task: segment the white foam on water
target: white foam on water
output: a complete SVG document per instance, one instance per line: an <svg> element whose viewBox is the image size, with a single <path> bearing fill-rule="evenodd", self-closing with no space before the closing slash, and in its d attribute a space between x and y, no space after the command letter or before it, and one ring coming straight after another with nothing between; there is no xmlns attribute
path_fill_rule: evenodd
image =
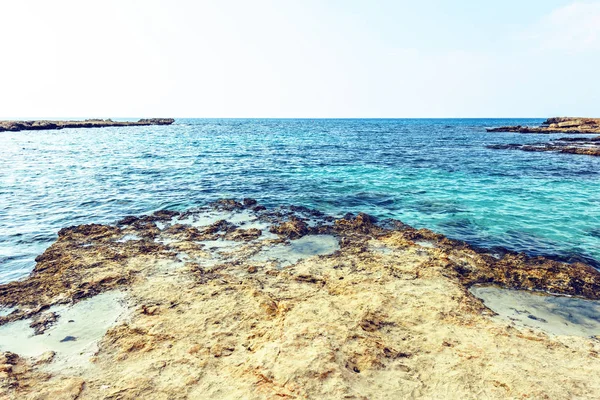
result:
<svg viewBox="0 0 600 400"><path fill-rule="evenodd" d="M326 255L331 254L340 248L338 239L334 236L330 235L308 235L296 240L292 240L287 244L279 244L265 248L260 252L249 259L249 261L262 262L276 261L280 267L283 267L295 264L300 261L309 257L320 255Z"/></svg>
<svg viewBox="0 0 600 400"><path fill-rule="evenodd" d="M49 351L54 351L56 354L53 361L44 368L55 371L67 369L79 370L89 365L89 358L96 353L98 349L97 345L109 328L125 318L127 313L124 293L117 291L110 291L82 301L72 306L62 305L51 307L49 312L56 312L59 316L57 322L40 335L34 335L34 330L29 327L31 319L17 321L0 326L0 351L9 351L23 356L36 358Z"/></svg>
<svg viewBox="0 0 600 400"><path fill-rule="evenodd" d="M561 335L582 336L586 337L600 335L600 301L587 300L574 297L552 295L538 292L504 289L492 286L474 286L469 289L471 293L482 300L487 307L498 314L497 318L514 322L518 326L542 330L555 335Z"/></svg>
<svg viewBox="0 0 600 400"><path fill-rule="evenodd" d="M332 226L334 225L333 221L325 221L322 219L317 218L313 217L307 217L305 223L306 221L307 226L311 227L324 226Z"/></svg>

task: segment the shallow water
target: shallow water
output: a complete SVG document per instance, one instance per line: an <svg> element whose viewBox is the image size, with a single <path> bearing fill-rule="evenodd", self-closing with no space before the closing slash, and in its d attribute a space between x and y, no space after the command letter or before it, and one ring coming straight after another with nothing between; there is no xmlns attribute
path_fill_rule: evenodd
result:
<svg viewBox="0 0 600 400"><path fill-rule="evenodd" d="M470 290L475 296L483 300L485 305L500 316L497 317L513 322L519 326L537 329L557 335L596 336L600 335L600 302L565 296L555 296L537 292L504 289L490 286L474 286Z"/></svg>
<svg viewBox="0 0 600 400"><path fill-rule="evenodd" d="M275 261L279 267L285 267L296 263L302 260L313 256L322 255L329 255L340 249L338 238L331 235L308 235L296 240L292 240L288 243L284 243L270 246L261 251L249 259L250 262L264 262Z"/></svg>
<svg viewBox="0 0 600 400"><path fill-rule="evenodd" d="M17 321L0 326L0 351L10 351L26 357L38 357L49 351L56 352L55 358L48 368L59 370L70 368L77 370L83 367L89 362L89 358L97 351L97 343L105 334L107 330L123 317L126 310L124 303L124 294L113 290L82 301L72 306L54 306L47 312L56 312L59 316L57 322L40 335L34 335L33 329L29 327L31 319Z"/></svg>
<svg viewBox="0 0 600 400"><path fill-rule="evenodd" d="M0 316L6 316L12 313L15 309L16 308L10 307L4 307L0 306Z"/></svg>
<svg viewBox="0 0 600 400"><path fill-rule="evenodd" d="M166 208L184 210L224 197L254 197L267 206L286 204L302 205L334 214L363 211L383 218L392 217L417 227L424 227L485 247L502 246L532 254L556 255L567 258L600 261L600 159L587 156L486 149L486 144L532 143L566 135L535 136L510 133L485 133L485 127L513 124L538 124L542 120L179 120L172 126L84 129L30 132L4 132L0 134L0 283L24 277L35 265L34 258L53 242L60 228L83 223L111 223L126 215L147 213Z"/></svg>

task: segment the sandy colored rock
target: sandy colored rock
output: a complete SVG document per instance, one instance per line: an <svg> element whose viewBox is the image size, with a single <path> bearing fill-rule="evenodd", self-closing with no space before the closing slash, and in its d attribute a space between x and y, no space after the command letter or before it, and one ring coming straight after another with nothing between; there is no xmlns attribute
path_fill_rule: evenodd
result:
<svg viewBox="0 0 600 400"><path fill-rule="evenodd" d="M516 398L563 399L600 397L600 341L593 338L549 335L492 318L493 313L466 289L474 283L493 283L503 287L543 290L598 299L600 274L592 268L510 253L499 258L426 230L416 230L398 222L395 229L384 228L363 213L320 226L320 232L338 237L341 248L331 254L305 258L284 269L248 260L263 249L289 239L272 240L250 235L213 253L194 243L199 240L224 241L232 232L225 223L219 229L195 228L193 235L186 234L192 227L158 229L148 217L132 218L119 226L85 225L62 230L57 241L40 257L32 277L0 287L0 304L17 307L17 312L0 320L0 324L37 315L53 304L74 302L118 287L127 293L131 317L108 330L89 366L76 373L44 372L48 364L34 365L34 361L7 352L0 357L0 398L155 399L280 399ZM293 217L307 223L299 213L266 210L260 216L279 226ZM127 234L145 238L145 229L155 233L154 239L117 241ZM227 209L238 209L237 204L226 203Z"/></svg>
<svg viewBox="0 0 600 400"><path fill-rule="evenodd" d="M288 221L286 221L280 224L274 225L270 228L270 232L285 236L293 239L301 237L309 233L309 229L307 224L302 220L298 218L293 218Z"/></svg>

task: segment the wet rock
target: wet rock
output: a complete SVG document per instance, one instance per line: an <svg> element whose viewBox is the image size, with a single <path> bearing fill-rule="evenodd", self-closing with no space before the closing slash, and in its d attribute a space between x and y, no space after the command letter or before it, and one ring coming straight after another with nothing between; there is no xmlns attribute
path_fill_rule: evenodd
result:
<svg viewBox="0 0 600 400"><path fill-rule="evenodd" d="M73 226L59 230L58 234L59 238L65 240L94 241L105 239L109 239L122 233L119 228L111 226L96 224L84 224L86 225Z"/></svg>
<svg viewBox="0 0 600 400"><path fill-rule="evenodd" d="M291 239L299 238L308 234L309 230L308 225L304 221L294 217L293 216L290 220L277 225L272 225L269 230L272 234L273 233L280 235L285 236Z"/></svg>
<svg viewBox="0 0 600 400"><path fill-rule="evenodd" d="M399 220L393 219L385 219L379 223L380 226L386 229L392 230L396 230L400 231L413 228Z"/></svg>
<svg viewBox="0 0 600 400"><path fill-rule="evenodd" d="M123 226L130 225L134 223L138 220L138 217L134 216L125 216L125 217L117 222L117 226Z"/></svg>
<svg viewBox="0 0 600 400"><path fill-rule="evenodd" d="M540 257L529 257L524 254L508 253L498 260L490 256L485 256L475 263L471 264L461 265L454 263L454 268L462 282L467 286L479 283L495 284L505 288L515 289L540 290L558 294L580 296L590 299L600 299L600 272L589 266L577 263L572 265Z"/></svg>
<svg viewBox="0 0 600 400"><path fill-rule="evenodd" d="M233 199L223 199L215 202L211 203L211 206L215 209L225 211L231 211L244 208L243 204Z"/></svg>
<svg viewBox="0 0 600 400"><path fill-rule="evenodd" d="M258 204L257 200L250 198L244 198L243 201L243 206L246 208L248 208L256 206Z"/></svg>
<svg viewBox="0 0 600 400"><path fill-rule="evenodd" d="M201 232L197 227L181 224L176 224L172 225L165 229L164 229L163 233L169 236L183 240L193 241L194 240L202 240L207 232L210 233L215 233L219 231L222 227L218 222L217 225L212 226L208 228Z"/></svg>
<svg viewBox="0 0 600 400"><path fill-rule="evenodd" d="M336 220L335 223L336 228L340 231L353 231L363 233L372 233L375 231L381 231L381 228L375 226L376 218L364 213L360 213L355 217L351 214L347 214L341 219Z"/></svg>
<svg viewBox="0 0 600 400"><path fill-rule="evenodd" d="M156 211L153 215L153 217L160 221L168 221L180 215L181 215L181 213L176 211L166 210L158 210L160 211Z"/></svg>
<svg viewBox="0 0 600 400"><path fill-rule="evenodd" d="M237 226L225 220L220 220L216 222L207 227L203 230L204 233L213 234L221 232L226 233L232 232L236 230Z"/></svg>

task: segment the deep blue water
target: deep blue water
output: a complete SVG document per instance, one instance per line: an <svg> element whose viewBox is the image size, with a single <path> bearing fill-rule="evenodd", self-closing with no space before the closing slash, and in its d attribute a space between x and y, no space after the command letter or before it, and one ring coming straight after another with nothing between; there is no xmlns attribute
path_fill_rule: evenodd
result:
<svg viewBox="0 0 600 400"><path fill-rule="evenodd" d="M169 127L136 127L0 133L0 281L22 278L34 267L34 257L54 241L59 228L80 223L111 223L126 215L146 213L165 208L182 210L224 197L253 197L267 205L294 204L312 207L334 214L362 211L381 217L394 217L416 227L425 227L483 247L501 246L529 253L600 260L600 159L587 156L486 149L485 144L531 143L562 135L541 136L506 133L485 133L485 127L513 124L535 125L543 120L448 119L426 120L234 120L181 119Z"/></svg>

